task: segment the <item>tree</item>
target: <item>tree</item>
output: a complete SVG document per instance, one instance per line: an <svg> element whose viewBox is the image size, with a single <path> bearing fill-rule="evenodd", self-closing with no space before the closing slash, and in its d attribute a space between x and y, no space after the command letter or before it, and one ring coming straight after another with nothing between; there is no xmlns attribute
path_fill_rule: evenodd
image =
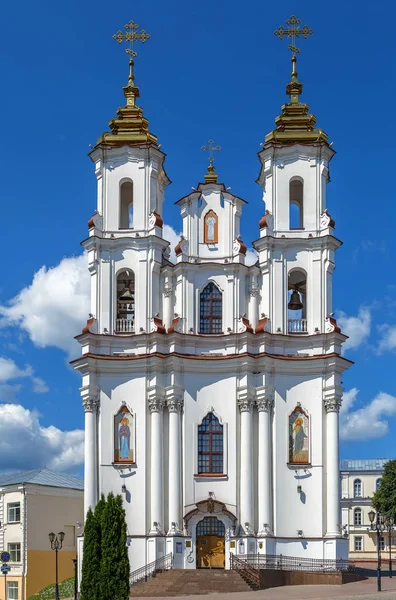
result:
<svg viewBox="0 0 396 600"><path fill-rule="evenodd" d="M385 465L380 485L373 497L373 505L377 512L388 517L393 517L396 523L396 460L395 459L388 461Z"/></svg>
<svg viewBox="0 0 396 600"><path fill-rule="evenodd" d="M101 546L100 585L100 600L127 600L129 596L130 585L129 580L129 561L128 557L125 512L122 505L122 500L121 496L114 497L113 493L110 493L105 504L101 517L101 527L102 531Z"/></svg>
<svg viewBox="0 0 396 600"><path fill-rule="evenodd" d="M86 517L84 532L84 542L82 566L82 575L80 600L98 600L100 563L101 561L100 524L90 507Z"/></svg>

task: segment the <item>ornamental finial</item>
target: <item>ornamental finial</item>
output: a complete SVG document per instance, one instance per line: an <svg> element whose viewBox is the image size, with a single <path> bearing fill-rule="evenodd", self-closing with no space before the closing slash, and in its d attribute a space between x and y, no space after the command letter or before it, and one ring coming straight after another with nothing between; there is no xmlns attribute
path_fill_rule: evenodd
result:
<svg viewBox="0 0 396 600"><path fill-rule="evenodd" d="M287 92L290 96L292 102L298 102L298 97L302 90L302 86L298 81L296 66L297 58L297 54L301 51L296 45L296 38L302 37L305 39L314 32L306 25L300 28L301 19L297 19L295 15L292 15L286 22L287 27L280 26L274 33L279 39L283 40L284 37L291 38L291 44L288 45L288 49L292 52L292 66L291 81L287 88Z"/></svg>
<svg viewBox="0 0 396 600"><path fill-rule="evenodd" d="M208 142L208 146L202 146L201 149L202 151L209 152L209 163L208 167L207 172L204 177L206 183L217 183L218 177L217 173L215 172L213 151L222 151L222 147L218 145L214 145L214 139L209 139Z"/></svg>
<svg viewBox="0 0 396 600"><path fill-rule="evenodd" d="M137 56L137 52L134 49L134 42L139 41L144 43L152 36L143 29L138 33L139 25L132 20L131 20L124 26L125 34L120 30L111 37L120 44L124 41L130 45L126 49L126 53L130 56L129 63L129 69L128 84L124 87L124 91L127 101L127 105L134 105L135 101L135 98L139 96L139 90L135 85L133 71L134 62L133 58Z"/></svg>

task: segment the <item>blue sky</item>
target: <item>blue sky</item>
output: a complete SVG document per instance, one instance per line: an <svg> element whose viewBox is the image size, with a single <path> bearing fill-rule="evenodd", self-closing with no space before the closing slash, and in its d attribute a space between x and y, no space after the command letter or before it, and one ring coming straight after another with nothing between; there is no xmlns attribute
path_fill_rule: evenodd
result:
<svg viewBox="0 0 396 600"><path fill-rule="evenodd" d="M70 340L86 316L83 260L79 242L87 235L86 222L96 208L94 167L86 154L123 101L122 89L127 77L127 56L111 36L132 18L153 35L139 50L135 71L144 113L167 154L166 167L173 184L168 188L164 212L165 222L179 232L181 221L175 202L203 177L207 159L200 149L211 137L224 149L215 157L220 179L247 202L242 219L243 240L249 243L258 237L257 223L263 212L262 193L255 181L259 173L258 150L286 98L285 87L291 69L287 41L280 42L272 32L294 12L315 31L313 37L300 41L299 78L305 84L303 97L336 148L328 191L328 210L336 220L336 235L345 243L337 253L334 280L334 306L352 337L345 355L356 363L345 376L346 402L343 419L342 457L394 456L392 441L396 432L396 395L394 371L396 343L396 295L393 199L394 125L391 112L395 89L392 38L383 34L383 12L375 4L363 6L338 0L326 5L308 0L302 4L285 1L280 5L253 0L243 5L232 0L201 1L192 5L176 0L109 4L103 0L61 3L20 1L3 6L0 60L2 74L1 129L2 200L1 204L0 359L0 469L42 465L78 471L82 445L83 414L79 392L80 378L67 364L74 352ZM24 439L31 463L19 463L12 446L16 435ZM389 22L396 14L396 6L387 2L386 12ZM370 36L361 33L370 27Z"/></svg>

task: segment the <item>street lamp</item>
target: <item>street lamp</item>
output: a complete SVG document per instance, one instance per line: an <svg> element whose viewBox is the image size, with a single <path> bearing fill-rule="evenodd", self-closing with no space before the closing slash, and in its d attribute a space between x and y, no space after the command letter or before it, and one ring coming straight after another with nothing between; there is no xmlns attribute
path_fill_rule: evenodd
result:
<svg viewBox="0 0 396 600"><path fill-rule="evenodd" d="M49 533L49 538L52 550L55 550L56 554L56 572L55 595L55 600L59 600L58 572L58 551L62 549L62 544L65 536L65 532L59 532L57 536L53 532Z"/></svg>
<svg viewBox="0 0 396 600"><path fill-rule="evenodd" d="M392 517L387 516L385 521L387 530L389 535L389 577L392 578L392 566L391 547L391 536L392 532L394 529L394 521L393 517Z"/></svg>
<svg viewBox="0 0 396 600"><path fill-rule="evenodd" d="M372 509L368 514L370 522L370 526L371 530L377 532L377 551L378 555L377 564L377 590L381 592L381 534L386 528L385 518L377 512L376 514Z"/></svg>

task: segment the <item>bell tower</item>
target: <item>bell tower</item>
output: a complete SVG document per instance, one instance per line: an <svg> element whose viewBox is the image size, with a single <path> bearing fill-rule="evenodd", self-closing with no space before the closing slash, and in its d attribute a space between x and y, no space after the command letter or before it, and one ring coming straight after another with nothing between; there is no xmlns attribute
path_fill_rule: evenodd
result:
<svg viewBox="0 0 396 600"><path fill-rule="evenodd" d="M334 252L342 244L334 235L335 222L327 212L326 199L326 188L329 181L329 163L335 153L328 141L328 135L321 129L316 127L316 117L309 113L309 106L299 100L304 85L298 80L295 37L307 37L312 31L306 25L301 29L295 27L300 21L293 16L287 22L289 29L280 28L274 33L281 38L292 37L294 43L288 47L292 52L292 67L291 78L285 89L290 101L283 105L281 113L275 120L276 128L267 135L259 155L261 166L258 182L262 187L266 211L260 222L260 240L255 243L263 275L264 294L261 309L270 319L272 332L287 334L301 333L310 334L325 332L332 309L332 275L334 268Z"/></svg>

